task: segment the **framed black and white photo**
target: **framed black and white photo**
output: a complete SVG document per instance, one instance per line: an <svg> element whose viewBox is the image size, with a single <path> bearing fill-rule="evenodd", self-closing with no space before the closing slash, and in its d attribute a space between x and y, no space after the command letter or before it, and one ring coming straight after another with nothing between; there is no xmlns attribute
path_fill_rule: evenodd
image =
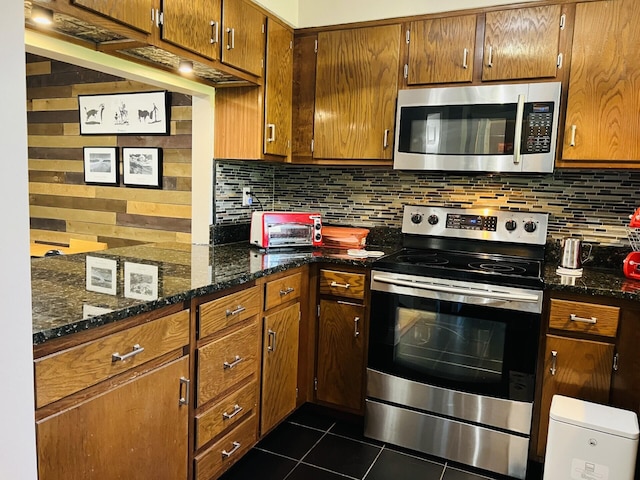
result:
<svg viewBox="0 0 640 480"><path fill-rule="evenodd" d="M118 163L118 149L115 147L83 147L84 169L84 183L93 184L118 185L119 164Z"/></svg>
<svg viewBox="0 0 640 480"><path fill-rule="evenodd" d="M112 295L117 295L117 262L116 260L90 256L86 256L86 289L90 291Z"/></svg>
<svg viewBox="0 0 640 480"><path fill-rule="evenodd" d="M126 147L122 149L123 151L123 183L128 186L140 186L152 188L162 188L162 149L158 148L130 148Z"/></svg>
<svg viewBox="0 0 640 480"><path fill-rule="evenodd" d="M80 123L80 135L106 135L147 134L165 135L169 134L170 116L169 94L165 91L153 92L127 93L96 95L78 95Z"/></svg>
<svg viewBox="0 0 640 480"><path fill-rule="evenodd" d="M124 296L128 298L151 301L157 299L159 294L158 283L159 285L159 267L156 265L142 264L130 262L124 262Z"/></svg>

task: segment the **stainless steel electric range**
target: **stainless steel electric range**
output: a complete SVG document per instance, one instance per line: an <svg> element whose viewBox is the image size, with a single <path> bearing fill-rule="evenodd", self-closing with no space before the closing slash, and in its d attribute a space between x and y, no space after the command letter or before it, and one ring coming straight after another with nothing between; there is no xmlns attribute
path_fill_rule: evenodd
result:
<svg viewBox="0 0 640 480"><path fill-rule="evenodd" d="M535 372L543 293L542 271L547 230L547 214L486 209L464 209L422 206L405 206L403 220L403 249L374 262L371 277L371 315L368 358L365 433L368 437L512 477L525 478L533 407Z"/></svg>

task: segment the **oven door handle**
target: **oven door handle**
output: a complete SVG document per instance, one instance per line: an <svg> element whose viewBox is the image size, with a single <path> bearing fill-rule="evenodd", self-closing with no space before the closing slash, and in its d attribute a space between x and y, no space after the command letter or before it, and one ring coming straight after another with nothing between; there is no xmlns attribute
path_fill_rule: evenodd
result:
<svg viewBox="0 0 640 480"><path fill-rule="evenodd" d="M439 285L428 283L409 281L378 275L374 275L372 280L393 285L404 286L439 292L499 299L530 302L535 302L539 301L538 295L516 293L492 291L472 289L445 285Z"/></svg>

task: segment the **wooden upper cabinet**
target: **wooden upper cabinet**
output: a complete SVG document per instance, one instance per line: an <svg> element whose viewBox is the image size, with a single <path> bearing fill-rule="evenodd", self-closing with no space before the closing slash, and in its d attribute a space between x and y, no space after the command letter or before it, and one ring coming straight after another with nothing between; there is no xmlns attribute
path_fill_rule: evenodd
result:
<svg viewBox="0 0 640 480"><path fill-rule="evenodd" d="M393 151L393 134L396 100L398 87L401 28L400 24L324 32L318 33L318 41L314 141L314 158L327 159L391 159Z"/></svg>
<svg viewBox="0 0 640 480"><path fill-rule="evenodd" d="M476 30L476 14L456 17L440 18L411 22L410 27L409 56L407 74L407 85L444 83L469 82L473 81L473 71Z"/></svg>
<svg viewBox="0 0 640 480"><path fill-rule="evenodd" d="M562 160L598 161L604 166L611 166L634 167L640 167L640 61L638 54L640 50L640 4L635 0L613 0L577 4L576 11L563 149ZM624 163L630 161L636 164Z"/></svg>
<svg viewBox="0 0 640 480"><path fill-rule="evenodd" d="M222 37L222 62L228 65L258 76L262 76L264 65L265 43L265 31L266 17L255 7L243 0L224 0L222 12L222 24L223 28Z"/></svg>
<svg viewBox="0 0 640 480"><path fill-rule="evenodd" d="M94 12L101 14L128 26L132 27L145 33L151 33L155 23L152 17L152 11L155 4L155 0L130 0L126 1L120 0L72 0L72 4L82 7Z"/></svg>
<svg viewBox="0 0 640 480"><path fill-rule="evenodd" d="M294 41L293 101L292 116L296 134L292 136L292 156L294 161L309 161L312 157L313 127L315 103L316 63L316 50L317 34L303 37L296 37Z"/></svg>
<svg viewBox="0 0 640 480"><path fill-rule="evenodd" d="M292 120L292 93L293 71L293 32L276 21L269 18L267 28L267 62L265 76L265 134L264 153L288 157L290 152Z"/></svg>
<svg viewBox="0 0 640 480"><path fill-rule="evenodd" d="M220 56L220 43L222 34L221 25L221 16L222 0L163 0L163 9L162 39L213 60L218 60Z"/></svg>
<svg viewBox="0 0 640 480"><path fill-rule="evenodd" d="M482 74L482 81L556 77L558 56L561 15L561 5L544 6L491 12L486 13L486 20L484 46L484 58Z"/></svg>

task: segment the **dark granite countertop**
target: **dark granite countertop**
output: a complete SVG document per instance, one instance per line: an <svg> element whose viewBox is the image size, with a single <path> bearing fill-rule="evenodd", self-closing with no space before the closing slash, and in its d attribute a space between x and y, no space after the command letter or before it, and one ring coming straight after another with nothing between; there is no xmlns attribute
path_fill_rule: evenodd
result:
<svg viewBox="0 0 640 480"><path fill-rule="evenodd" d="M135 315L249 282L260 277L313 262L325 262L346 265L369 266L373 259L350 257L345 250L325 249L280 251L266 253L253 248L246 242L212 246L169 243L117 248L92 253L36 258L31 260L32 295L33 344L37 345L58 337L103 325ZM87 261L97 276L87 278ZM135 281L146 276L152 283ZM396 248L386 247L387 254ZM369 246L369 250L385 250Z"/></svg>
<svg viewBox="0 0 640 480"><path fill-rule="evenodd" d="M624 299L640 302L640 281L626 278L623 274L621 267L619 270L599 267L591 267L584 265L582 276L561 276L556 273L557 264L547 264L545 269L544 276L545 289L548 291L557 291L580 294L590 296L600 296Z"/></svg>

